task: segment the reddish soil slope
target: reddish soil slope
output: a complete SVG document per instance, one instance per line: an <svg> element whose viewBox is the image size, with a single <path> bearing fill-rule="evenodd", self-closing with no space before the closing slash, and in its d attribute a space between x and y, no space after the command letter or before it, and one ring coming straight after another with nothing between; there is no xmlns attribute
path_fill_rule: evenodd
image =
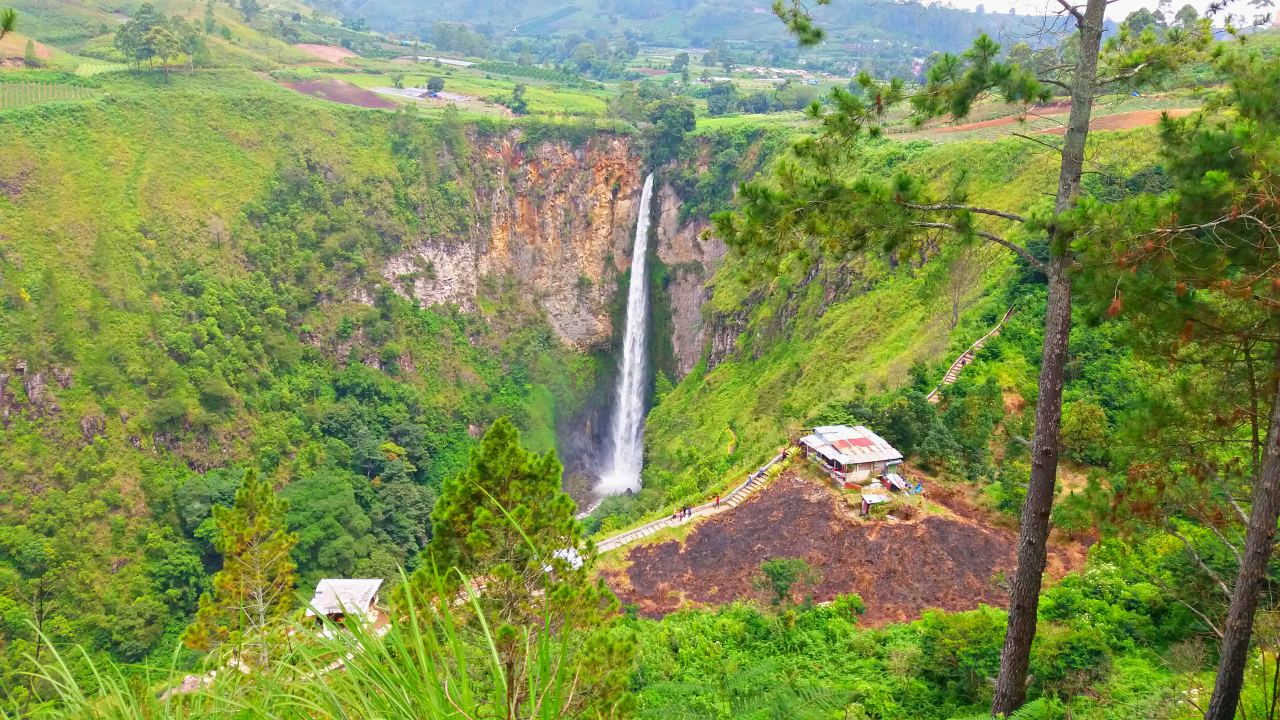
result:
<svg viewBox="0 0 1280 720"><path fill-rule="evenodd" d="M1090 123L1091 130L1123 130L1158 124L1163 112L1167 112L1172 117L1180 117L1195 113L1195 109L1175 108L1163 111L1157 110L1143 110L1103 116L1092 119ZM1046 134L1065 135L1065 127L1046 130Z"/></svg>
<svg viewBox="0 0 1280 720"><path fill-rule="evenodd" d="M866 604L865 623L872 626L917 618L926 607L955 611L973 609L981 603L1002 607L1007 600L998 580L1014 568L1015 532L983 522L980 511L954 495L930 495L931 499L949 506L951 514L927 515L913 521L857 521L833 490L793 474L786 474L735 510L707 519L681 544L675 540L631 549L628 568L605 575L623 604L635 604L643 615L657 617L691 604L723 604L739 598L763 598L752 582L762 561L778 557L802 557L823 574L814 592L816 601L826 601L841 593L857 592ZM1057 577L1080 562L1080 549L1051 548L1050 573Z"/></svg>
<svg viewBox="0 0 1280 720"><path fill-rule="evenodd" d="M345 48L338 46L315 44L296 44L294 47L318 59L333 63L341 63L345 58L358 57L357 54Z"/></svg>
<svg viewBox="0 0 1280 720"><path fill-rule="evenodd" d="M11 31L0 42L0 58L24 58L26 44L30 38ZM53 52L49 47L37 41L32 41L37 59L48 60L53 58Z"/></svg>
<svg viewBox="0 0 1280 720"><path fill-rule="evenodd" d="M289 88L302 93L340 103L362 107L388 109L397 107L394 102L375 93L346 82L334 79L312 80L283 83Z"/></svg>

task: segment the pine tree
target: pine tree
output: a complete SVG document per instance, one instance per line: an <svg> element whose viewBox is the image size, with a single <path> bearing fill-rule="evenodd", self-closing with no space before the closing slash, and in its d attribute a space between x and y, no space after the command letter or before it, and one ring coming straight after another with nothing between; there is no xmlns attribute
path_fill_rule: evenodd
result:
<svg viewBox="0 0 1280 720"><path fill-rule="evenodd" d="M475 630L482 618L490 629L503 667L508 714L516 712L530 697L530 689L523 683L527 636L542 632L555 633L569 656L561 671L579 675L571 708L612 708L621 700L630 663L630 645L618 642L611 629L618 614L618 601L600 579L593 579L594 546L582 536L571 499L561 490L562 467L553 450L542 456L523 449L516 427L503 417L489 429L464 472L447 480L431 517L433 534L423 557L423 565L410 579L409 590L428 603L468 601L458 611L477 610L469 620Z"/></svg>
<svg viewBox="0 0 1280 720"><path fill-rule="evenodd" d="M1214 580L1230 598L1224 624L1218 632L1222 645L1214 691L1205 716L1207 720L1231 720L1237 713L1257 606L1268 581L1268 568L1280 513L1280 301L1280 184L1280 60L1228 53L1219 66L1233 80L1223 96L1207 106L1205 115L1161 124L1166 165L1175 191L1164 203L1138 202L1114 211L1121 224L1155 226L1130 235L1111 250L1120 271L1101 279L1112 289L1111 312L1126 313L1147 339L1148 351L1167 358L1209 360L1228 367L1240 380L1211 387L1208 413L1214 424L1225 427L1223 442L1212 446L1210 459L1198 455L1196 448L1183 448L1183 462L1202 480L1231 497L1233 486L1251 493L1247 518L1237 502L1225 503L1247 528L1242 548L1231 548L1240 566L1233 583L1214 576Z"/></svg>
<svg viewBox="0 0 1280 720"><path fill-rule="evenodd" d="M17 21L18 15L16 10L11 8L0 9L0 39L3 39L5 35L15 30L17 26Z"/></svg>
<svg viewBox="0 0 1280 720"><path fill-rule="evenodd" d="M1049 526L1057 474L1062 402L1072 318L1072 287L1077 244L1090 235L1077 219L1091 111L1098 93L1128 89L1161 76L1199 52L1211 38L1205 22L1192 31L1171 30L1162 38L1122 30L1102 45L1107 0L1088 0L1082 6L1059 0L1076 31L1069 39L1073 49L1043 72L1000 59L1000 46L984 34L961 56L945 54L929 69L924 89L910 97L900 79L881 85L865 72L858 79L858 90L833 89L831 111L814 110L824 129L818 137L802 140L794 149L798 161L781 164L771 185L756 183L741 188L741 212L714 217L717 233L739 252L754 250L772 264L791 253L820 252L825 248L803 245L810 237L843 249L879 248L903 253L928 232L949 232L962 242L986 241L1004 248L1045 279L1048 289L1029 483L1022 511L1017 548L1018 565L1011 582L1007 633L991 712L1008 715L1025 701L1032 641L1035 637L1040 588L1047 561ZM933 198L919 179L905 176L848 178L840 169L868 138L878 138L890 111L908 101L916 121L943 116L963 119L978 102L991 97L1028 105L1050 99L1054 87L1070 96L1070 110L1061 146L1059 172L1052 213L1028 218L1006 209L973 206L961 194ZM825 35L799 0L775 3L775 11L804 45L818 44ZM1032 251L1029 240L1046 240L1047 257Z"/></svg>
<svg viewBox="0 0 1280 720"><path fill-rule="evenodd" d="M183 634L183 642L188 648L207 652L222 646L230 646L238 659L262 667L270 660L271 636L292 608L296 573L291 553L298 537L286 530L286 502L278 498L267 481L259 479L256 471L247 472L231 508L216 506L211 510L216 531L214 545L223 558L223 567L213 578L213 590L201 596L195 619Z"/></svg>

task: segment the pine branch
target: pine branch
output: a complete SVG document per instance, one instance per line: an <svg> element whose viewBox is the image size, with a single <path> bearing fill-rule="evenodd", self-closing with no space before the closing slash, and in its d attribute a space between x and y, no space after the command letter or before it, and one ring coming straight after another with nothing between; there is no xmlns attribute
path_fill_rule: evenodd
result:
<svg viewBox="0 0 1280 720"><path fill-rule="evenodd" d="M982 230L974 229L967 231L963 228L948 223L934 222L914 221L910 223L914 227L944 229L963 235L970 232L974 235L985 239L1007 248L1018 255L1030 265L1043 272L1047 272L1047 266L1025 249L992 233Z"/></svg>
<svg viewBox="0 0 1280 720"><path fill-rule="evenodd" d="M914 210L931 211L956 210L999 217L1013 221L1025 223L1027 219L1015 213L975 206L950 203L939 203L926 205L910 203L902 203L903 206Z"/></svg>
<svg viewBox="0 0 1280 720"><path fill-rule="evenodd" d="M1228 585L1217 573L1210 569L1188 539L1177 531L1170 523L1166 529L1170 534L1181 541L1199 568L1209 576L1219 587L1227 598L1232 597L1232 592Z"/></svg>
<svg viewBox="0 0 1280 720"><path fill-rule="evenodd" d="M1065 0L1057 0L1060 6L1080 23L1083 23L1084 17L1082 13L1074 6Z"/></svg>

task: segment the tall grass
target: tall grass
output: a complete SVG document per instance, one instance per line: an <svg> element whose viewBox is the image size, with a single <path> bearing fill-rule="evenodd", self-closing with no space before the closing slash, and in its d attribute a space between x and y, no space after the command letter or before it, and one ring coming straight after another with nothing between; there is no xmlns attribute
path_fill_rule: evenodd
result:
<svg viewBox="0 0 1280 720"><path fill-rule="evenodd" d="M79 682L64 654L50 645L51 658L39 666L34 679L49 688L52 700L34 707L0 709L3 720L81 718L97 720L244 718L347 720L355 718L494 718L550 720L561 717L572 702L578 669L573 666L570 638L532 628L518 628L515 643L525 654L521 684L528 698L515 704L507 696L506 667L499 661L498 642L474 595L455 596L455 603L423 602L419 593L404 593L403 612L382 631L356 623L344 628L324 620L323 631L299 620L268 667L246 673L224 664L207 686L187 694L166 692L181 685L182 675L173 669L152 669L139 679L114 663L96 664L79 648L63 651L83 655L91 670L91 683ZM480 622L463 624L458 611L467 603ZM436 597L446 597L444 577L435 573Z"/></svg>

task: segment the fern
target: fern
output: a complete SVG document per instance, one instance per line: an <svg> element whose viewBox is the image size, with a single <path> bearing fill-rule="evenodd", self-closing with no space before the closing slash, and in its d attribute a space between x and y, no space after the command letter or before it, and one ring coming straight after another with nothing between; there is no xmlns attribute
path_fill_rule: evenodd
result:
<svg viewBox="0 0 1280 720"><path fill-rule="evenodd" d="M1002 720L1062 720L1065 716L1065 708L1058 700L1046 698L1040 698L1024 705L1019 709L1007 717L1002 716ZM984 713L975 715L953 718L951 720L996 720L992 715Z"/></svg>
<svg viewBox="0 0 1280 720"><path fill-rule="evenodd" d="M739 720L820 720L830 717L832 712L844 707L849 701L849 693L814 686L801 680L780 667L776 661L764 661L724 675L718 683L686 683L668 682L655 685L653 690L665 700L660 705L644 709L641 718L695 720L729 717Z"/></svg>

